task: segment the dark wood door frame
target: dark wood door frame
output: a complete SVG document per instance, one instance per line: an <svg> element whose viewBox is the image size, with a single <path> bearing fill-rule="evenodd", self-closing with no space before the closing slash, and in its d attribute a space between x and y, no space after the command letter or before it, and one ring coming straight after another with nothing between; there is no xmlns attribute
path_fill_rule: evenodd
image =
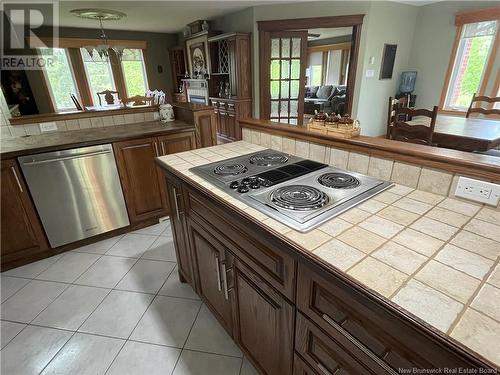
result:
<svg viewBox="0 0 500 375"><path fill-rule="evenodd" d="M353 34L350 53L349 69L348 73L345 112L351 114L352 108L360 42L362 25L365 14L360 14L356 15L335 16L304 18L279 20L258 21L259 39L259 46L261 53L259 60L260 98L261 98L260 109L260 118L265 120L269 113L266 109L267 105L262 103L269 95L269 89L268 85L264 83L269 81L268 74L264 73L268 70L265 66L268 62L270 57L265 52L268 48L263 48L264 44L270 41L269 33L277 31L295 30L315 28L344 27L353 27ZM266 81L262 78L268 79Z"/></svg>

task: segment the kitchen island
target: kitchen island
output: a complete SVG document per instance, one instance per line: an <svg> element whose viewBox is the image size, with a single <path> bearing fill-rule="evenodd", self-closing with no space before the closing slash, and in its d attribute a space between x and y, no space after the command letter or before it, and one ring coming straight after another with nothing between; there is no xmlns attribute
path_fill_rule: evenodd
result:
<svg viewBox="0 0 500 375"><path fill-rule="evenodd" d="M500 237L495 230L499 227L486 221L498 220L498 211L481 206L397 184L388 190L305 233L295 231L229 195L191 172L189 168L262 150L267 148L244 141L160 157L156 160L166 173L168 199L172 209L171 218L181 280L189 282L251 361L263 374L330 374L339 373L362 374L395 374L408 369L493 369L500 364L500 325L492 291L499 286Z"/></svg>

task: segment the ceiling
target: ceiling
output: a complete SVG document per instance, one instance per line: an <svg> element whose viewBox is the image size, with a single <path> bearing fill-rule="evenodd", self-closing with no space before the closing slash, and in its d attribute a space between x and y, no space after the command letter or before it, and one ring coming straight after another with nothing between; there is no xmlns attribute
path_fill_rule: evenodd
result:
<svg viewBox="0 0 500 375"><path fill-rule="evenodd" d="M107 21L103 23L105 29L175 33L181 31L185 25L198 19L213 19L217 17L239 11L252 6L275 3L297 2L301 0L267 0L211 1L207 0L203 1L171 1L167 0L159 1L79 1L67 0L59 2L59 11L60 15L59 26L86 28L99 28L98 22L86 19L79 19L69 12L74 9L89 8L95 8L115 10L126 13L127 17L119 21Z"/></svg>
<svg viewBox="0 0 500 375"><path fill-rule="evenodd" d="M347 35L351 35L352 33L352 27L343 27L339 28L321 28L309 29L308 32L314 34L320 34L320 37L310 39L313 40L320 40L335 37Z"/></svg>

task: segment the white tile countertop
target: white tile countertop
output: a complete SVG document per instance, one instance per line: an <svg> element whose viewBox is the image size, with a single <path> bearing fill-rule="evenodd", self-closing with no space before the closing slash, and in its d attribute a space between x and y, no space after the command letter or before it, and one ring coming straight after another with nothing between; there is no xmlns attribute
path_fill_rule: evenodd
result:
<svg viewBox="0 0 500 375"><path fill-rule="evenodd" d="M410 188L399 184L316 228L306 234L296 231L237 200L190 172L189 168L265 149L261 146L241 141L159 157L162 163L184 175L195 183L208 188L212 194L224 199L259 222L273 229L287 239L325 261L399 306L500 366L500 211L480 205Z"/></svg>

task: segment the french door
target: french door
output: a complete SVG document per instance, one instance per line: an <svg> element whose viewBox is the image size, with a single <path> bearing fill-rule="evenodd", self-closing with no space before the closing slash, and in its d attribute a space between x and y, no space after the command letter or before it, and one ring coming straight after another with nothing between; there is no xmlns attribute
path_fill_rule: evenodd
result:
<svg viewBox="0 0 500 375"><path fill-rule="evenodd" d="M261 32L261 78L260 82L261 88L261 118L276 122L287 123L294 125L302 125L303 121L304 107L305 76L307 47L307 31L286 31L282 32Z"/></svg>

